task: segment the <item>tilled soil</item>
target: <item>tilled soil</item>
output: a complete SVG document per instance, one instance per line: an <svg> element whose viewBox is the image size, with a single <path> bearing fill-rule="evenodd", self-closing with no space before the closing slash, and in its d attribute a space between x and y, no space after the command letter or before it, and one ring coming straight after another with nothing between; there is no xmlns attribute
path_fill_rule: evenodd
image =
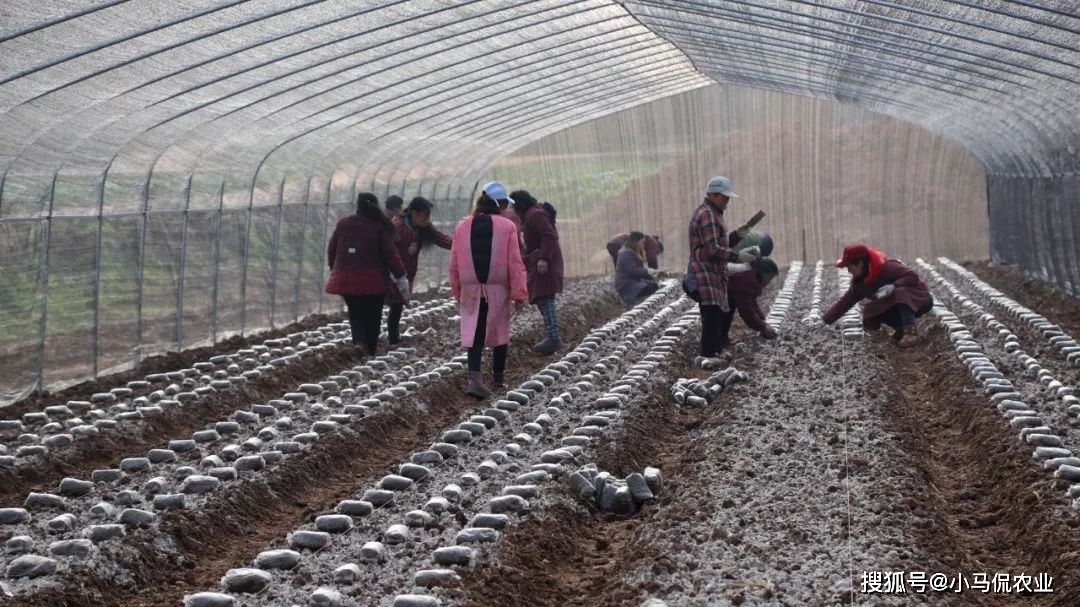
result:
<svg viewBox="0 0 1080 607"><path fill-rule="evenodd" d="M664 470L665 495L629 519L600 513L567 498L506 533L496 560L468 573L460 587L447 591L458 603L476 606L515 604L526 596L530 605L644 605L651 597L673 605L827 605L835 604L1080 605L1076 560L1080 556L1074 531L1080 520L1064 494L1065 486L1050 479L969 377L941 329L933 329L922 346L902 351L880 337L841 341L836 332L808 332L790 322L806 311L804 300L792 310L782 343L757 346L734 364L752 373L752 383L727 392L709 410L678 409L662 389L639 401L619 435L597 451L599 466L621 476L653 464ZM902 594L863 594L864 574L876 571L957 574L1050 574L1054 579L1054 594L913 591ZM837 293L826 287L826 305ZM666 372L694 373L683 366Z"/></svg>
<svg viewBox="0 0 1080 607"><path fill-rule="evenodd" d="M280 328L244 336L233 336L210 346L183 350L149 357L141 361L139 365L129 370L106 375L51 393L47 391L32 395L7 407L0 408L0 416L12 419L20 417L25 413L43 410L47 406L64 403L70 400L80 400L93 393L104 392L133 380L139 380L149 374L166 372L189 367L194 363L221 354L229 354L265 340L279 338L290 334L313 329L331 323L340 322L346 317L342 314L315 314Z"/></svg>
<svg viewBox="0 0 1080 607"><path fill-rule="evenodd" d="M948 597L950 605L1080 605L1080 538L1075 531L1080 525L1080 513L1065 495L1066 486L1054 481L1030 455L1031 449L1019 441L957 359L943 329L934 326L925 344L913 349L894 351L884 344L877 350L892 359L897 379L890 389L891 406L884 410L887 426L895 433L908 460L925 482L908 496L928 512L932 523L915 528L917 543L928 552L938 555L949 571L976 573L1047 573L1054 577L1055 594L984 594L975 590Z"/></svg>
<svg viewBox="0 0 1080 607"><path fill-rule="evenodd" d="M655 551L635 542L635 532L648 521L645 513L629 517L608 514L564 498L557 501L540 516L531 517L506 532L496 561L482 564L465 578L460 588L450 590L456 604L478 606L521 604L521 597L527 597L531 606L595 605L618 604L609 602L614 576L632 560L647 558ZM699 461L703 453L686 442L707 416L699 409L680 409L673 404L666 386L658 386L649 394L640 400L616 436L605 437L597 447L596 462L599 468L621 478L650 466L660 467L667 478L678 479L680 470ZM683 349L681 358L694 356L697 344L688 342Z"/></svg>
<svg viewBox="0 0 1080 607"><path fill-rule="evenodd" d="M1069 295L1046 283L1026 277L1017 270L1015 266L994 264L985 261L962 264L970 271L974 272L984 281L1023 305L1043 315L1051 322L1059 325L1068 333L1074 336L1080 335L1080 299Z"/></svg>
<svg viewBox="0 0 1080 607"><path fill-rule="evenodd" d="M359 485L369 484L384 474L396 471L395 464L408 459L410 453L424 449L442 430L467 417L479 404L464 394L465 380L460 372L417 390L409 399L416 406L381 410L362 419L357 425L318 442L302 457L295 457L257 481L234 484L215 494L205 507L195 510L170 511L164 514L158 528L129 534L123 541L107 546L105 556L110 565L64 574L53 584L15 599L13 605L95 606L100 605L148 606L180 604L183 595L216 587L226 570L246 562L272 539L281 538L316 514L331 510L340 499L354 497ZM559 354L543 355L532 352L531 345L543 338L537 315L530 309L514 322L529 328L515 333L511 343L507 377L510 383L521 381ZM588 305L563 308L560 325L566 345L573 344L595 326L624 311L613 296L603 296L590 301ZM356 363L347 360L338 366L311 370L306 380L319 379ZM416 344L430 352L453 349L455 334L441 336L450 344ZM271 397L295 388L298 378L289 378Z"/></svg>
<svg viewBox="0 0 1080 607"><path fill-rule="evenodd" d="M799 322L809 309L811 266L807 266L779 341L762 342L739 327L733 333L746 349L732 363L752 378L727 390L709 408L678 407L666 390L677 377L709 375L689 367L696 345L694 331L650 379L650 389L627 403L617 424L588 448L589 460L618 478L654 465L664 472L664 493L632 517L605 514L571 496L563 477L544 487L542 497L472 568L457 569L463 579L434 592L447 604L476 606L644 605L652 599L671 605L1080 605L1080 513L1065 496L1066 485L1043 470L957 358L946 335L929 315L921 321L927 337L915 348L898 349L880 335L854 338ZM284 535L376 480L475 410L476 402L463 396L464 378L459 373L419 389L409 400L423 404L423 415L407 407L373 415L277 468L271 476L225 488L202 510L167 512L155 534L143 530L102 546L117 565L64 574L61 589L44 588L10 601L14 605L178 605L185 594L219 587L220 576L269 546L282 547ZM874 572L941 573L948 576L1004 573L1054 576L1054 594L983 593L976 589L875 594L865 592L867 575ZM561 314L568 348L620 310L610 299ZM515 384L560 355L538 356L527 349L540 335L535 328L516 335L507 379ZM1040 391L965 312L963 319L1028 400L1039 401ZM974 267L982 279L1069 330L1067 310L1044 307ZM824 268L823 308L837 298L835 269ZM347 364L284 381L272 398L304 381L317 380ZM357 604L387 604L387 597L352 595ZM320 581L294 577L298 597ZM1024 347L1034 353L1036 335L1020 332ZM394 581L385 592L409 591ZM412 575L408 565L392 577Z"/></svg>

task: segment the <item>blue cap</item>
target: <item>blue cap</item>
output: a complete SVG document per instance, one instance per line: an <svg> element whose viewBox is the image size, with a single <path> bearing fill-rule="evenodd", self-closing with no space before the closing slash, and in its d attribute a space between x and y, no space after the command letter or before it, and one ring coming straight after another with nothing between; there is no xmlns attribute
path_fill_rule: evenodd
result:
<svg viewBox="0 0 1080 607"><path fill-rule="evenodd" d="M498 201L504 200L508 201L512 206L516 202L509 196L505 187L501 182L496 181L492 181L483 186L482 190L487 196L493 200Z"/></svg>

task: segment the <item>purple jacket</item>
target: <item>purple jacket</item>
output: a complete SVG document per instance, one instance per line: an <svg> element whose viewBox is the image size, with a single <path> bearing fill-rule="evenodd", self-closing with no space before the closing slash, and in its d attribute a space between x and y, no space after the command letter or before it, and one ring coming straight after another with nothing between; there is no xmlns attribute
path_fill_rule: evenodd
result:
<svg viewBox="0 0 1080 607"><path fill-rule="evenodd" d="M420 254L419 240L417 236L417 230L406 223L403 216L397 216L392 221L396 230L395 245L399 255L405 265L410 288L412 287L418 270L418 262ZM388 278L386 287L388 295L387 303L394 304L402 304L406 303L394 284ZM431 229L435 237L434 244L445 249L450 249L452 244L452 238L432 226ZM415 244L415 251L410 253L409 248Z"/></svg>
<svg viewBox="0 0 1080 607"><path fill-rule="evenodd" d="M637 297L642 290L652 282L650 275L635 253L631 249L623 248L618 254L615 272L614 286L620 299L625 306L631 307L637 303Z"/></svg>
<svg viewBox="0 0 1080 607"><path fill-rule="evenodd" d="M386 293L387 272L398 278L406 274L406 269L394 244L394 234L383 229L381 224L354 213L339 220L328 244L327 259L331 272L325 291L330 294L345 295L377 295Z"/></svg>
<svg viewBox="0 0 1080 607"><path fill-rule="evenodd" d="M758 303L758 299L763 292L763 288L760 282L756 271L750 269L730 274L728 279L729 304L736 310L749 328L759 332L765 329L767 325L765 316Z"/></svg>
<svg viewBox="0 0 1080 607"><path fill-rule="evenodd" d="M529 208L522 219L522 229L524 240L524 260L527 273L527 279L530 302L559 293L563 290L564 264L558 234L548 215L540 205L536 204ZM547 260L548 271L542 275L537 272L537 262L541 259Z"/></svg>
<svg viewBox="0 0 1080 607"><path fill-rule="evenodd" d="M658 256L661 255L659 242L650 235L646 235L644 239L644 247L646 259L646 263L650 269L658 269ZM622 233L615 236L607 245L609 250L614 252L613 255L617 265L617 258L619 253L629 236L629 233Z"/></svg>

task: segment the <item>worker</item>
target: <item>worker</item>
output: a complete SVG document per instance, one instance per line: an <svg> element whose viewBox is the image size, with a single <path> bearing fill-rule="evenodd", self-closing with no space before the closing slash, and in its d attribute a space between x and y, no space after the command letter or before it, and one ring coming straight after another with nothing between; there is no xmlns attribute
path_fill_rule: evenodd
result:
<svg viewBox="0 0 1080 607"><path fill-rule="evenodd" d="M451 249L452 238L434 227L431 222L432 202L422 197L414 197L400 215L392 219L396 234L395 243L399 254L406 267L409 287L412 290L418 270L418 262L421 250L435 245L445 249ZM387 323L389 345L396 346L401 342L400 321L406 300L393 284L389 284L388 291L389 312Z"/></svg>
<svg viewBox="0 0 1080 607"><path fill-rule="evenodd" d="M852 277L850 286L841 298L829 308L821 320L826 324L832 324L861 300L868 300L862 309L863 326L866 331L878 331L883 324L893 328L892 339L901 347L908 347L919 343L916 319L930 311L934 303L928 287L918 274L898 260L891 259L881 252L858 243L845 246L841 259L834 264L839 268L846 268Z"/></svg>
<svg viewBox="0 0 1080 607"><path fill-rule="evenodd" d="M727 263L732 262L750 263L758 258L758 251L754 248L738 251L730 248L723 215L731 199L737 197L728 178L716 175L707 183L704 200L691 216L688 229L689 234L690 254L684 288L690 293L696 294L701 318L702 329L699 353L694 360L694 365L706 369L716 369L723 363L718 357L724 347L722 340L722 324L725 312L729 311Z"/></svg>
<svg viewBox="0 0 1080 607"><path fill-rule="evenodd" d="M559 236L549 215L542 205L524 189L509 193L513 202L512 207L521 219L524 252L523 257L528 277L529 300L538 307L544 322L545 339L534 346L536 352L545 354L554 352L562 347L556 307L556 295L563 290L564 265Z"/></svg>
<svg viewBox="0 0 1080 607"><path fill-rule="evenodd" d="M615 273L614 286L621 301L628 309L633 307L660 289L658 283L650 272L645 266L646 257L644 243L646 235L636 231L629 234L618 256Z"/></svg>
<svg viewBox="0 0 1080 607"><path fill-rule="evenodd" d="M664 251L664 247L659 235L645 235L643 243L644 247L645 261L648 267L655 270L658 269L658 258ZM629 235L628 233L622 233L615 236L612 240L607 243L606 247L613 261L613 265L617 266L618 258L619 254Z"/></svg>
<svg viewBox="0 0 1080 607"><path fill-rule="evenodd" d="M377 197L373 193L363 192L357 195L357 212L339 220L328 243L327 259L331 272L325 290L329 294L341 295L347 306L353 344L366 350L366 355L375 356L379 336L382 310L386 291L385 283L388 273L405 301L411 296L405 266L394 244L395 228L379 206Z"/></svg>
<svg viewBox="0 0 1080 607"><path fill-rule="evenodd" d="M775 339L778 333L766 322L766 316L760 308L758 300L764 289L779 273L778 265L771 259L763 256L748 264L728 264L728 287L729 309L722 314L720 327L719 346L722 351L730 345L729 333L736 311L750 329L757 331L763 339Z"/></svg>
<svg viewBox="0 0 1080 607"><path fill-rule="evenodd" d="M757 246L762 257L771 257L774 247L774 243L772 238L768 233L752 231L746 228L740 228L730 236L729 241L733 249L737 250L742 250Z"/></svg>
<svg viewBox="0 0 1080 607"><path fill-rule="evenodd" d="M483 377L481 364L484 346L493 347L492 387L505 388L505 374L510 336L511 304L515 311L524 307L528 296L525 268L521 258L517 229L511 221L501 216L499 201L508 199L505 188L499 182L491 182L484 187L471 214L456 226L450 255L449 280L453 296L460 306L460 336L462 345L468 351L468 381L466 393L478 399L485 399L492 394Z"/></svg>
<svg viewBox="0 0 1080 607"><path fill-rule="evenodd" d="M385 215L391 220L401 215L404 201L401 196L393 195L386 198L384 205L385 207Z"/></svg>

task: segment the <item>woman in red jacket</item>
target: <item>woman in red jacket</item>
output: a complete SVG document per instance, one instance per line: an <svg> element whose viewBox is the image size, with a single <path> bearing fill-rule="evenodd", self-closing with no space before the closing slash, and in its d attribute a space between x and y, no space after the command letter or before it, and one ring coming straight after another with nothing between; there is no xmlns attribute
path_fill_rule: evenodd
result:
<svg viewBox="0 0 1080 607"><path fill-rule="evenodd" d="M399 216L392 219L396 234L395 243L399 255L405 264L409 287L411 292L417 274L420 251L434 244L444 249L451 249L452 238L434 227L431 222L432 203L423 197L414 197ZM403 310L407 301L393 284L389 284L387 290L390 307L387 323L389 345L394 346L400 342L399 327Z"/></svg>
<svg viewBox="0 0 1080 607"><path fill-rule="evenodd" d="M538 353L553 353L562 347L555 304L556 294L563 290L563 258L558 234L552 221L542 205L524 189L510 193L513 208L521 219L524 244L524 256L530 301L537 306L544 320L545 339L533 347Z"/></svg>
<svg viewBox="0 0 1080 607"><path fill-rule="evenodd" d="M394 244L394 227L381 208L374 194L363 192L357 196L357 212L338 221L328 245L327 258L331 272L325 292L343 296L347 307L354 345L363 345L368 355L375 356L380 330L381 315L386 291L385 281L388 274L393 276L397 287L407 300L410 296L406 269Z"/></svg>
<svg viewBox="0 0 1080 607"><path fill-rule="evenodd" d="M902 347L913 345L918 342L916 319L930 311L933 306L933 299L927 286L917 273L898 261L862 244L851 244L844 249L842 258L835 265L839 268L846 268L853 277L848 291L823 315L823 323L832 324L862 299L868 299L862 310L864 328L868 331L876 331L884 324L894 328L893 339Z"/></svg>

